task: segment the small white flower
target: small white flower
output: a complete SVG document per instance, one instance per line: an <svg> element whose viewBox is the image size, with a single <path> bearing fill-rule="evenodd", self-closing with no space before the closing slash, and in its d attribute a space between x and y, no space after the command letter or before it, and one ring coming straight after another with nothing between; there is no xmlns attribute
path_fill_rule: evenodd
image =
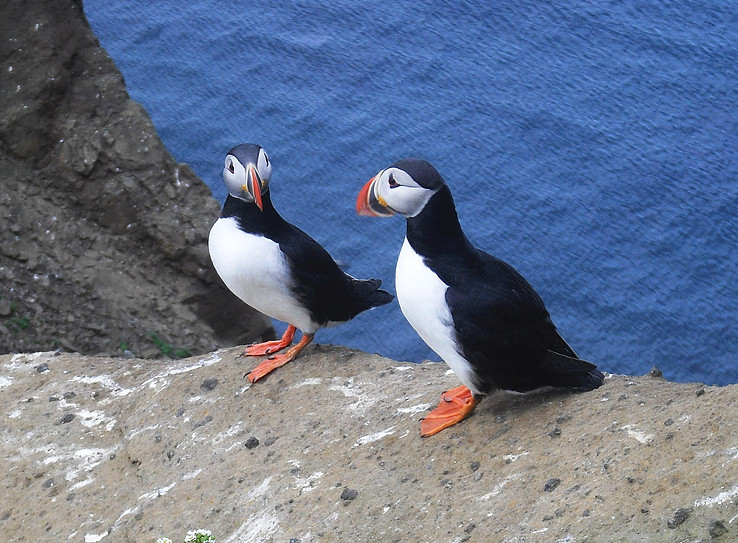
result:
<svg viewBox="0 0 738 543"><path fill-rule="evenodd" d="M172 542L169 538L165 537L161 537L156 540L156 543L172 543Z"/></svg>
<svg viewBox="0 0 738 543"><path fill-rule="evenodd" d="M186 543L208 543L215 542L215 539L211 535L211 530L197 529L188 531L184 541Z"/></svg>

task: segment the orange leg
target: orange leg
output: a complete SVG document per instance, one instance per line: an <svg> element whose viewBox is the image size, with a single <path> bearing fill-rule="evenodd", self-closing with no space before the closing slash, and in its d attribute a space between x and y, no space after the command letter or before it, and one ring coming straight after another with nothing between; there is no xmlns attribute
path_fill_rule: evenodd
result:
<svg viewBox="0 0 738 543"><path fill-rule="evenodd" d="M261 343L255 343L248 346L242 354L241 356L260 356L269 355L279 351L290 345L295 335L296 329L293 325L289 325L285 332L280 340L269 341Z"/></svg>
<svg viewBox="0 0 738 543"><path fill-rule="evenodd" d="M469 416L474 409L478 401L467 387L462 385L443 393L438 407L428 414L425 418L421 420L421 437L427 437L433 435L459 422Z"/></svg>
<svg viewBox="0 0 738 543"><path fill-rule="evenodd" d="M275 369L284 365L296 357L300 351L310 343L313 339L315 335L303 333L300 341L286 352L282 354L271 355L250 372L244 375L253 383L265 376Z"/></svg>

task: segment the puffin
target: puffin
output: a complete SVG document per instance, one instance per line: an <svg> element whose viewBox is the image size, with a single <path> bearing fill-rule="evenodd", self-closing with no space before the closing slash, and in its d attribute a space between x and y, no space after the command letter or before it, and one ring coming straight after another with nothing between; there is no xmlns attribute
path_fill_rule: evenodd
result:
<svg viewBox="0 0 738 543"><path fill-rule="evenodd" d="M524 392L548 386L588 392L602 385L604 376L595 365L579 358L558 332L540 296L518 271L507 263L473 246L464 233L460 224L451 191L437 170L427 161L420 159L403 159L381 171L364 185L357 197L356 210L361 215L379 217L402 215L406 220L406 234L396 265L396 296L404 316L426 344L447 363L462 384L442 394L438 407L421 420L421 435L425 437L433 435L465 419L485 395L497 389Z"/></svg>
<svg viewBox="0 0 738 543"><path fill-rule="evenodd" d="M273 167L262 146L246 143L235 146L226 154L222 174L228 193L220 215L211 228L208 243L209 252L214 268L229 290L249 306L270 317L289 324L281 339L248 345L241 356L268 357L245 375L253 383L292 360L312 341L316 332L324 327L348 321L363 311L389 303L395 297L380 288L381 279L359 280L343 272L327 251L310 236L281 217L272 204L269 187ZM302 334L299 342L291 347L297 329Z"/></svg>

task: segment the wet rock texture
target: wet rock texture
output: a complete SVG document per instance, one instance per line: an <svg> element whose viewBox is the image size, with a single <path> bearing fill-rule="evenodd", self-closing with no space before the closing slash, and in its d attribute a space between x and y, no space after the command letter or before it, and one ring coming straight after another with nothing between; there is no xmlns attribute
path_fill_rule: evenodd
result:
<svg viewBox="0 0 738 543"><path fill-rule="evenodd" d="M138 356L181 355L206 352L274 333L269 322L236 300L221 284L209 261L206 244L208 229L219 213L219 206L204 183L186 165L175 162L163 146L145 110L128 97L122 77L89 28L79 3L71 0L29 2L10 0L0 3L0 219L0 353L59 349L94 354L131 352Z"/></svg>
<svg viewBox="0 0 738 543"><path fill-rule="evenodd" d="M383 541L619 542L734 541L738 532L738 385L717 387L671 383L655 377L609 376L600 390L576 395L548 389L524 395L497 393L486 398L469 419L431 438L419 438L419 419L437 403L441 391L458 384L442 363L408 364L338 347L313 345L301 357L252 386L242 375L259 361L240 357L236 348L181 360L126 360L53 353L0 355L0 449L4 464L1 493L0 528L15 541L153 541L162 534L180 540L189 529L209 528L220 542L310 542Z"/></svg>

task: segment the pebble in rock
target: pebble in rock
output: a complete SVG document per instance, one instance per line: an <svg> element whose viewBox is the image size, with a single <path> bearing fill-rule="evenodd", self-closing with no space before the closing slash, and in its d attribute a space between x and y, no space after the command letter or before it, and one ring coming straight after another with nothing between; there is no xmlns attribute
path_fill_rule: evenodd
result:
<svg viewBox="0 0 738 543"><path fill-rule="evenodd" d="M66 424L72 421L75 417L75 415L70 413L66 413L60 420L57 424L57 425Z"/></svg>
<svg viewBox="0 0 738 543"><path fill-rule="evenodd" d="M711 538L716 538L728 533L729 529L726 526L724 521L716 519L711 519L709 523L708 531Z"/></svg>
<svg viewBox="0 0 738 543"><path fill-rule="evenodd" d="M202 382L200 386L203 389L207 391L211 391L215 389L217 387L218 383L218 379L216 378L209 378Z"/></svg>
<svg viewBox="0 0 738 543"><path fill-rule="evenodd" d="M668 527L673 529L685 522L691 514L692 510L688 508L678 508L674 513L668 520L667 523Z"/></svg>
<svg viewBox="0 0 738 543"><path fill-rule="evenodd" d="M340 497L346 502L349 502L353 500L358 496L358 491L354 490L347 487L345 488L344 488Z"/></svg>

